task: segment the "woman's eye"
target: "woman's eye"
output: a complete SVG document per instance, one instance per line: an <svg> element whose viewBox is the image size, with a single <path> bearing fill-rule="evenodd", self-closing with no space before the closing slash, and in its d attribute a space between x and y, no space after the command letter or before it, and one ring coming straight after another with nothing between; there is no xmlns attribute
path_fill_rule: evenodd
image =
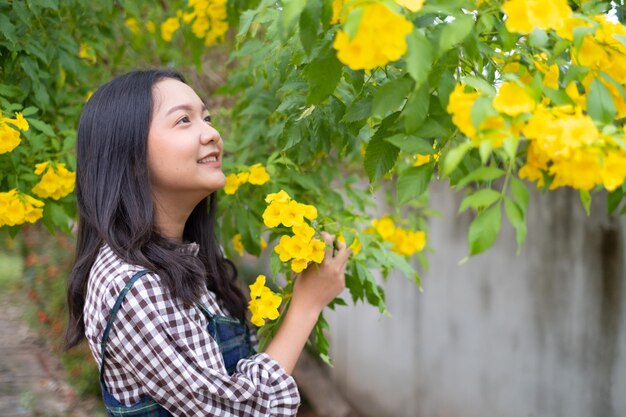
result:
<svg viewBox="0 0 626 417"><path fill-rule="evenodd" d="M208 116L206 116L204 120L209 123L211 123L212 120L210 115Z"/></svg>
<svg viewBox="0 0 626 417"><path fill-rule="evenodd" d="M188 116L185 116L181 118L177 123L178 124L182 123L180 122L187 123L190 121L190 120Z"/></svg>

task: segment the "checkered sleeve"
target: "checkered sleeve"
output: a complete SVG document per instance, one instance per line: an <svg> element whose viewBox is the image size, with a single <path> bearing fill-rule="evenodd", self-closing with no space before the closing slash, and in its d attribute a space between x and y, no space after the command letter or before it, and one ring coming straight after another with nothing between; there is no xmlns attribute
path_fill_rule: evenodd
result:
<svg viewBox="0 0 626 417"><path fill-rule="evenodd" d="M141 389L175 416L292 416L296 414L300 400L295 381L268 354L260 353L238 362L236 374L228 375L218 346L206 329L206 321L199 310L193 307L187 308L172 298L166 290L161 286L157 275L149 273L136 282L127 295L117 316L109 345L110 353L127 374L133 375ZM109 375L114 385L115 376L114 372Z"/></svg>

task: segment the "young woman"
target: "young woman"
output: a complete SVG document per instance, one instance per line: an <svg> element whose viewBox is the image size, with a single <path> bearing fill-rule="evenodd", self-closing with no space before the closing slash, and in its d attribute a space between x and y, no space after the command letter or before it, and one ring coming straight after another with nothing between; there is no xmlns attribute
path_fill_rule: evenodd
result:
<svg viewBox="0 0 626 417"><path fill-rule="evenodd" d="M236 282L237 270L224 256L214 234L217 193L226 183L221 167L224 141L212 125L207 107L179 74L162 69L127 73L100 87L84 107L78 127L76 195L79 215L76 259L68 290L69 318L65 345L69 349L86 337L95 360L100 364L101 387L109 416L291 416L296 414L300 397L291 373L321 310L345 287L344 271L350 250L338 242L336 255L332 254L333 237L323 232L323 237L329 248L321 265L309 267L296 278L291 305L278 332L263 353L253 351L246 321L246 299Z"/></svg>

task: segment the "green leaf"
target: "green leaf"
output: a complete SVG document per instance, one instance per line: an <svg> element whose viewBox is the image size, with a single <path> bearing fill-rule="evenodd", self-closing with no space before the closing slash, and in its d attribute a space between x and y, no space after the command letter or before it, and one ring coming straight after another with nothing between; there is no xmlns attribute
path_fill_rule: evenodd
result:
<svg viewBox="0 0 626 417"><path fill-rule="evenodd" d="M458 187L463 187L469 183L473 181L491 181L501 177L506 173L499 168L488 166L482 166L471 172L457 183Z"/></svg>
<svg viewBox="0 0 626 417"><path fill-rule="evenodd" d="M524 217L526 216L527 211L529 203L529 192L526 186L523 182L519 180L514 177L511 177L511 191L513 199L521 210Z"/></svg>
<svg viewBox="0 0 626 417"><path fill-rule="evenodd" d="M403 204L420 196L428 189L434 168L434 164L429 163L424 165L416 167L412 167L407 169L401 173L397 181L397 196L399 204Z"/></svg>
<svg viewBox="0 0 626 417"><path fill-rule="evenodd" d="M418 89L427 79L433 64L433 49L431 44L425 35L423 29L416 29L406 38L407 44L407 51L404 57L407 65L407 71L414 80Z"/></svg>
<svg viewBox="0 0 626 417"><path fill-rule="evenodd" d="M22 114L24 117L28 117L33 115L37 113L39 110L38 108L31 106L29 106L22 110Z"/></svg>
<svg viewBox="0 0 626 417"><path fill-rule="evenodd" d="M17 39L16 34L15 27L4 13L0 13L0 33L10 42L14 45L17 43Z"/></svg>
<svg viewBox="0 0 626 417"><path fill-rule="evenodd" d="M495 96L496 90L494 86L488 82L483 79L472 76L467 76L463 78L463 83L474 88L482 93L486 94L490 96Z"/></svg>
<svg viewBox="0 0 626 417"><path fill-rule="evenodd" d="M587 215L588 217L590 214L590 207L592 199L591 194L586 190L580 190L580 198L584 208Z"/></svg>
<svg viewBox="0 0 626 417"><path fill-rule="evenodd" d="M472 144L469 142L465 142L460 145L453 149L452 149L446 154L443 165L443 174L447 176L454 171L461 161L467 152L472 148Z"/></svg>
<svg viewBox="0 0 626 417"><path fill-rule="evenodd" d="M52 137L56 136L56 135L54 131L50 125L37 119L28 119L29 124L37 130L38 130L48 136Z"/></svg>
<svg viewBox="0 0 626 417"><path fill-rule="evenodd" d="M307 1L305 0L290 0L282 3L282 10L280 15L281 17L280 21L281 25L281 33L284 37L290 31L295 19L299 17L306 5Z"/></svg>
<svg viewBox="0 0 626 417"><path fill-rule="evenodd" d="M391 264L402 271L406 278L413 282L419 282L419 276L413 267L409 263L405 257L398 254L392 251L388 251L386 254L389 259Z"/></svg>
<svg viewBox="0 0 626 417"><path fill-rule="evenodd" d="M549 39L547 34L543 29L535 28L531 33L529 37L529 43L532 47L539 48L543 48L548 43Z"/></svg>
<svg viewBox="0 0 626 417"><path fill-rule="evenodd" d="M343 65L337 59L333 51L329 49L326 54L316 59L306 66L304 70L304 75L309 84L309 92L307 96L307 105L318 104L334 92L341 78Z"/></svg>
<svg viewBox="0 0 626 417"><path fill-rule="evenodd" d="M499 203L481 212L478 215L470 225L468 236L470 255L471 256L481 253L493 245L497 238L501 224L501 208Z"/></svg>
<svg viewBox="0 0 626 417"><path fill-rule="evenodd" d="M397 147L382 139L373 138L369 143L366 149L364 164L365 169L369 177L370 183L376 181L392 169L399 153L399 149Z"/></svg>
<svg viewBox="0 0 626 417"><path fill-rule="evenodd" d="M397 134L392 136L385 138L385 141L391 143L401 149L401 150L410 154L420 154L425 155L434 154L435 150L430 142L426 140L412 135L402 134Z"/></svg>
<svg viewBox="0 0 626 417"><path fill-rule="evenodd" d="M459 208L459 213L464 212L468 207L477 208L485 207L491 205L502 198L502 194L492 189L486 188L488 189L482 189L464 198Z"/></svg>
<svg viewBox="0 0 626 417"><path fill-rule="evenodd" d="M445 25L441 33L439 41L438 55L440 56L445 52L464 41L467 36L471 33L475 23L473 17L469 15L460 15L453 21Z"/></svg>
<svg viewBox="0 0 626 417"><path fill-rule="evenodd" d="M474 127L478 130L486 118L490 116L494 116L498 114L492 105L492 100L488 97L484 96L480 96L474 103L471 109L471 113L470 113L472 121Z"/></svg>
<svg viewBox="0 0 626 417"><path fill-rule="evenodd" d="M617 209L620 204L622 200L624 195L624 191L621 186L608 194L607 198L607 202L608 214L610 215Z"/></svg>
<svg viewBox="0 0 626 417"><path fill-rule="evenodd" d="M602 82L597 79L592 80L587 99L587 110L589 115L596 121L606 124L612 123L617 112L611 95Z"/></svg>
<svg viewBox="0 0 626 417"><path fill-rule="evenodd" d="M364 9L363 7L358 7L351 9L344 23L342 28L347 35L350 40L352 40L356 34L361 21L363 15Z"/></svg>
<svg viewBox="0 0 626 417"><path fill-rule="evenodd" d="M321 17L322 7L322 2L312 1L314 2L308 2L301 15L299 23L300 27L300 40L304 49L306 54L310 55L317 39L317 35Z"/></svg>
<svg viewBox="0 0 626 417"><path fill-rule="evenodd" d="M413 80L405 77L403 78L395 79L388 82L377 89L373 97L372 108L372 115L377 116L384 117L390 112L397 110L403 104L413 85Z"/></svg>
<svg viewBox="0 0 626 417"><path fill-rule="evenodd" d="M348 123L355 122L367 119L371 114L372 103L370 97L365 97L355 101L350 105L346 111L342 120L343 121Z"/></svg>
<svg viewBox="0 0 626 417"><path fill-rule="evenodd" d="M402 112L401 116L404 122L405 130L408 133L415 132L424 122L428 114L430 102L430 95L428 87L427 85L417 90L414 90L409 96L406 104Z"/></svg>
<svg viewBox="0 0 626 417"><path fill-rule="evenodd" d="M516 239L518 246L518 255L525 240L527 232L527 228L523 212L514 201L508 198L505 198L505 210L510 223L515 228L516 234Z"/></svg>

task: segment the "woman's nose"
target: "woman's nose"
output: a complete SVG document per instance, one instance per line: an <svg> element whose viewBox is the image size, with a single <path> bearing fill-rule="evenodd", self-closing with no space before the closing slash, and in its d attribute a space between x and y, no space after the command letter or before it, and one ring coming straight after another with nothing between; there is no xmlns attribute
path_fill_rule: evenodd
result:
<svg viewBox="0 0 626 417"><path fill-rule="evenodd" d="M200 139L202 144L206 144L212 142L212 141L217 142L221 139L221 135L219 133L214 127L205 123L202 129Z"/></svg>

